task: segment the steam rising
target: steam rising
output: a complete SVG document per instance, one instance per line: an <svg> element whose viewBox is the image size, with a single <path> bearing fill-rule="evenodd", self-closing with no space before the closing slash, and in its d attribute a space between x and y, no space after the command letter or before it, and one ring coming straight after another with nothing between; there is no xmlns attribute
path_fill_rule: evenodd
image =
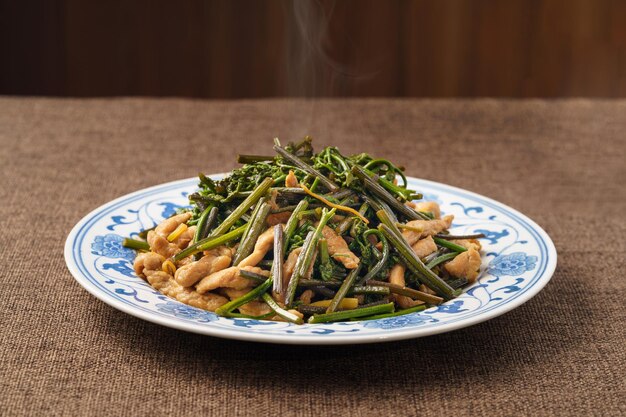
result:
<svg viewBox="0 0 626 417"><path fill-rule="evenodd" d="M301 136L308 134L315 136L323 136L325 142L331 139L325 125L321 125L316 117L316 111L319 104L315 97L330 95L336 89L340 77L347 73L343 67L329 56L327 49L330 43L329 34L329 23L335 6L334 2L305 1L295 0L289 2L287 6L287 64L286 73L287 87L286 96L291 97L298 97L306 100L294 99L291 108L293 113L292 117L294 135Z"/></svg>

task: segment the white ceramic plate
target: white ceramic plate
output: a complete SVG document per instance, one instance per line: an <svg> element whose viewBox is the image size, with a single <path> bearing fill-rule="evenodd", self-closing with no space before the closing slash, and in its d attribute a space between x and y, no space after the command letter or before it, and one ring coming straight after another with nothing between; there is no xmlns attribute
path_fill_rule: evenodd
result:
<svg viewBox="0 0 626 417"><path fill-rule="evenodd" d="M557 253L549 236L534 222L514 209L490 199L468 191L434 182L409 178L409 188L422 192L425 200L439 202L444 213L456 215L451 232L457 234L484 233L480 279L467 289L460 297L422 312L391 318L368 321L309 325L296 325L280 322L222 318L210 312L191 307L163 296L134 274L132 267L135 252L121 246L122 239L150 227L173 214L175 209L188 205L187 195L197 188L197 177L144 189L119 198L96 209L83 218L71 231L65 244L65 259L70 272L86 290L112 307L134 316L172 328L219 337L252 341L291 344L346 344L367 343L407 339L451 331L488 320L519 306L539 292L550 279L556 267Z"/></svg>

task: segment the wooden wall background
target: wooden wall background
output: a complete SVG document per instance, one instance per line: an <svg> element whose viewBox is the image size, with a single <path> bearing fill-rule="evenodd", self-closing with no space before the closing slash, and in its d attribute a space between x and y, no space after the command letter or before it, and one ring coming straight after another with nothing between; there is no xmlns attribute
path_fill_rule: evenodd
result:
<svg viewBox="0 0 626 417"><path fill-rule="evenodd" d="M0 0L0 94L78 96L146 95L231 98L277 96L455 96L544 97L579 96L626 97L626 0L351 0L323 1L301 0L207 0L185 1L159 0Z"/></svg>

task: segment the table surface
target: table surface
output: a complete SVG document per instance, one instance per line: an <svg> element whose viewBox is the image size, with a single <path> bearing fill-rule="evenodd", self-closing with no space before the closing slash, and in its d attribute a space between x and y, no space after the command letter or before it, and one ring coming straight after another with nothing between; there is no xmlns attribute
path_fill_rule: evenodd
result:
<svg viewBox="0 0 626 417"><path fill-rule="evenodd" d="M528 415L569 414L608 416L626 413L625 259L626 101L578 100L402 100L398 99L201 101L174 99L70 99L0 98L0 160L1 164L0 247L0 414L5 415L257 415L365 416L370 415ZM64 265L63 244L72 226L92 209L116 197L155 184L233 168L237 152L268 153L272 137L294 139L311 133L317 145L336 144L345 153L366 152L393 160L406 167L406 173L472 190L514 207L535 220L552 236L560 257L554 279L535 298L510 313L479 325L442 335L385 344L330 347L268 345L217 339L165 328L118 312L91 296L76 283Z"/></svg>

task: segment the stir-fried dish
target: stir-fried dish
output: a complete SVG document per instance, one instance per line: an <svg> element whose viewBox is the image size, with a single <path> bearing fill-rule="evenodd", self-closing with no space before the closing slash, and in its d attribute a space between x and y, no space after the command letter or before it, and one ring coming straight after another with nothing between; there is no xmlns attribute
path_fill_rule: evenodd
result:
<svg viewBox="0 0 626 417"><path fill-rule="evenodd" d="M451 235L452 215L442 215L437 202L421 201L422 195L408 188L403 169L384 159L377 159L363 153L345 158L336 147L327 147L315 154L309 137L283 147L275 138L274 156L240 155L237 161L243 165L221 180L214 180L200 173L198 190L189 196L191 206L139 235L139 239L126 239L123 244L139 251L134 263L135 272L161 293L191 306L215 312L221 316L286 321L299 324L374 319L416 312L459 296L463 288L477 279L481 262L479 235Z"/></svg>

